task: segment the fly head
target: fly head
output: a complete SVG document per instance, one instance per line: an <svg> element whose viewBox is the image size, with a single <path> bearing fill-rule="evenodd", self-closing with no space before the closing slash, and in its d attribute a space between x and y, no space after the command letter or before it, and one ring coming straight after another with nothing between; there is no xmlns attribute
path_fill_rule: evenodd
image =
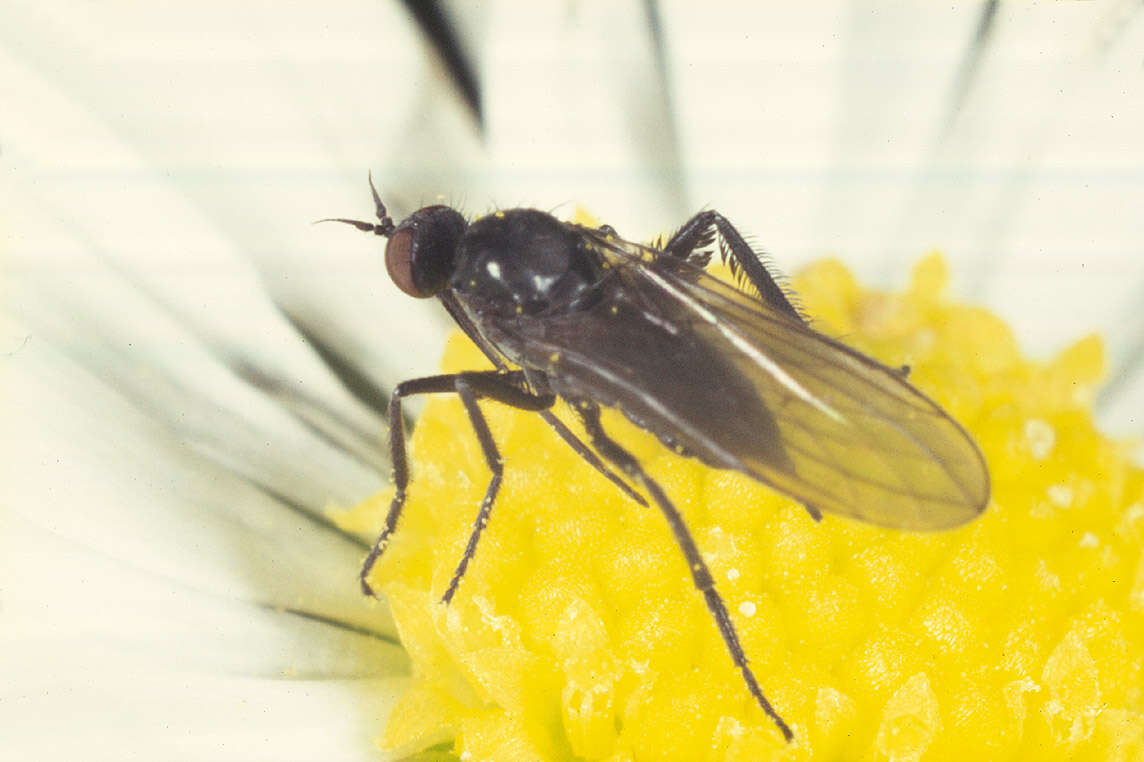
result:
<svg viewBox="0 0 1144 762"><path fill-rule="evenodd" d="M398 224L394 224L370 177L369 183L376 209L377 223L345 218L327 218L318 222L333 221L351 225L364 232L370 232L388 239L385 255L386 268L391 279L403 292L417 298L427 298L439 294L445 287L454 270L458 245L468 225L462 214L447 206L437 205L422 207Z"/></svg>
<svg viewBox="0 0 1144 762"><path fill-rule="evenodd" d="M385 255L386 268L393 282L405 293L418 298L425 298L437 295L447 284L454 270L459 243L468 225L462 215L448 206L434 205L419 209L396 226L389 235Z"/></svg>

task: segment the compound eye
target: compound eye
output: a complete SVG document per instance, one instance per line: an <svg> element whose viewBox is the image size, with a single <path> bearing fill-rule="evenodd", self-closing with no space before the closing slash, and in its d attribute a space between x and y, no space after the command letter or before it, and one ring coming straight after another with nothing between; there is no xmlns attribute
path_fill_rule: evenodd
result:
<svg viewBox="0 0 1144 762"><path fill-rule="evenodd" d="M424 298L431 295L422 292L414 282L413 269L413 259L414 237L413 230L409 228L397 229L389 238L386 248L385 257L386 268L391 279L402 291L411 296L418 298Z"/></svg>
<svg viewBox="0 0 1144 762"><path fill-rule="evenodd" d="M405 293L416 298L428 298L436 295L444 289L453 270L457 247L467 225L459 213L448 207L437 205L419 209L394 229L389 235L385 253L386 267L391 280Z"/></svg>

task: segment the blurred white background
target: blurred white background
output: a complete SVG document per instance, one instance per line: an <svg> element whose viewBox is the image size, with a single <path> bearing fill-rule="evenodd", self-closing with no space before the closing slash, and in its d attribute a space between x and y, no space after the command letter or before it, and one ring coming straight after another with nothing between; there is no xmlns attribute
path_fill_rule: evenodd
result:
<svg viewBox="0 0 1144 762"><path fill-rule="evenodd" d="M384 610L362 605L353 579L363 546L324 522L326 501L349 504L385 484L379 399L401 378L434 371L448 323L435 304L411 301L387 282L377 240L312 220L329 216L369 218L368 169L395 215L442 198L470 214L526 204L568 216L581 206L636 240L670 230L703 206L721 210L789 272L822 255L840 256L869 283L901 286L917 258L936 247L951 260L956 296L986 305L1011 323L1025 351L1042 359L1094 330L1109 343L1111 376L1099 409L1104 428L1123 437L1144 432L1144 12L1129 0L1027 4L494 2L445 5L480 98L467 103L448 57L402 3L382 0L299 3L137 2L39 3L0 3L0 221L3 462L0 477L0 759L366 759L405 663Z"/></svg>

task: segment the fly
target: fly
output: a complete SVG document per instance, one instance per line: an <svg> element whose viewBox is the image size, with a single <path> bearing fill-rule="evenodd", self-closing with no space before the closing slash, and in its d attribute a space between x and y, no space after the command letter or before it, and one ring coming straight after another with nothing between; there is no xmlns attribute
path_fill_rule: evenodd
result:
<svg viewBox="0 0 1144 762"><path fill-rule="evenodd" d="M615 408L674 450L713 467L739 471L794 498L818 521L824 511L904 530L943 530L964 524L983 512L989 500L990 480L984 458L969 434L940 407L906 381L906 370L884 365L811 328L755 252L726 218L713 210L698 212L662 245L645 246L620 239L610 227L592 228L564 222L536 209L509 209L470 222L448 205L426 206L395 225L371 182L378 223L335 219L388 239L384 256L389 276L402 291L416 298L437 297L459 326L497 368L409 379L395 387L388 410L395 493L382 529L359 574L363 592L374 595L366 578L397 527L409 484L401 401L414 394L455 393L464 405L492 475L466 547L441 601L452 600L487 524L503 476L502 459L477 400L486 399L540 414L581 457L639 504L654 503L664 515L731 656L752 695L789 742L793 733L765 696L749 666L731 618L688 527L669 497L629 451L612 438L601 424L600 407ZM714 245L740 279L741 288L719 280L704 270ZM587 445L550 411L558 397L567 401L583 423Z"/></svg>

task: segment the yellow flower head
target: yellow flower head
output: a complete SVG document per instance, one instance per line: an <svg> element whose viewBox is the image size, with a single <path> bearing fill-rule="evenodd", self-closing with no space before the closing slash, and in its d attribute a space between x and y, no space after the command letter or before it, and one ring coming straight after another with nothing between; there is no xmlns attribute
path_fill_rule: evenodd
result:
<svg viewBox="0 0 1144 762"><path fill-rule="evenodd" d="M459 400L447 395L430 401L409 442L413 475L401 526L370 580L387 597L414 668L414 685L392 711L381 743L413 749L451 736L463 760L555 760L1114 760L1144 760L1144 472L1132 465L1127 448L1098 434L1087 408L1104 363L1099 339L1084 339L1046 365L1023 360L1006 325L986 311L945 301L946 266L935 254L919 264L910 287L901 295L866 291L835 261L814 266L792 281L815 327L892 366L910 365L911 380L971 431L988 458L994 499L983 517L956 531L923 534L881 529L830 515L817 525L799 505L741 474L710 469L673 453L615 413L604 425L639 458L684 514L712 571L762 688L797 736L789 745L746 691L660 512L634 503L574 454L537 415L482 402L505 463L505 479L480 547L451 605L438 602L461 556L490 474ZM340 518L345 526L368 532L377 529L393 494L390 490ZM446 349L445 372L489 367L475 347L458 334Z"/></svg>

